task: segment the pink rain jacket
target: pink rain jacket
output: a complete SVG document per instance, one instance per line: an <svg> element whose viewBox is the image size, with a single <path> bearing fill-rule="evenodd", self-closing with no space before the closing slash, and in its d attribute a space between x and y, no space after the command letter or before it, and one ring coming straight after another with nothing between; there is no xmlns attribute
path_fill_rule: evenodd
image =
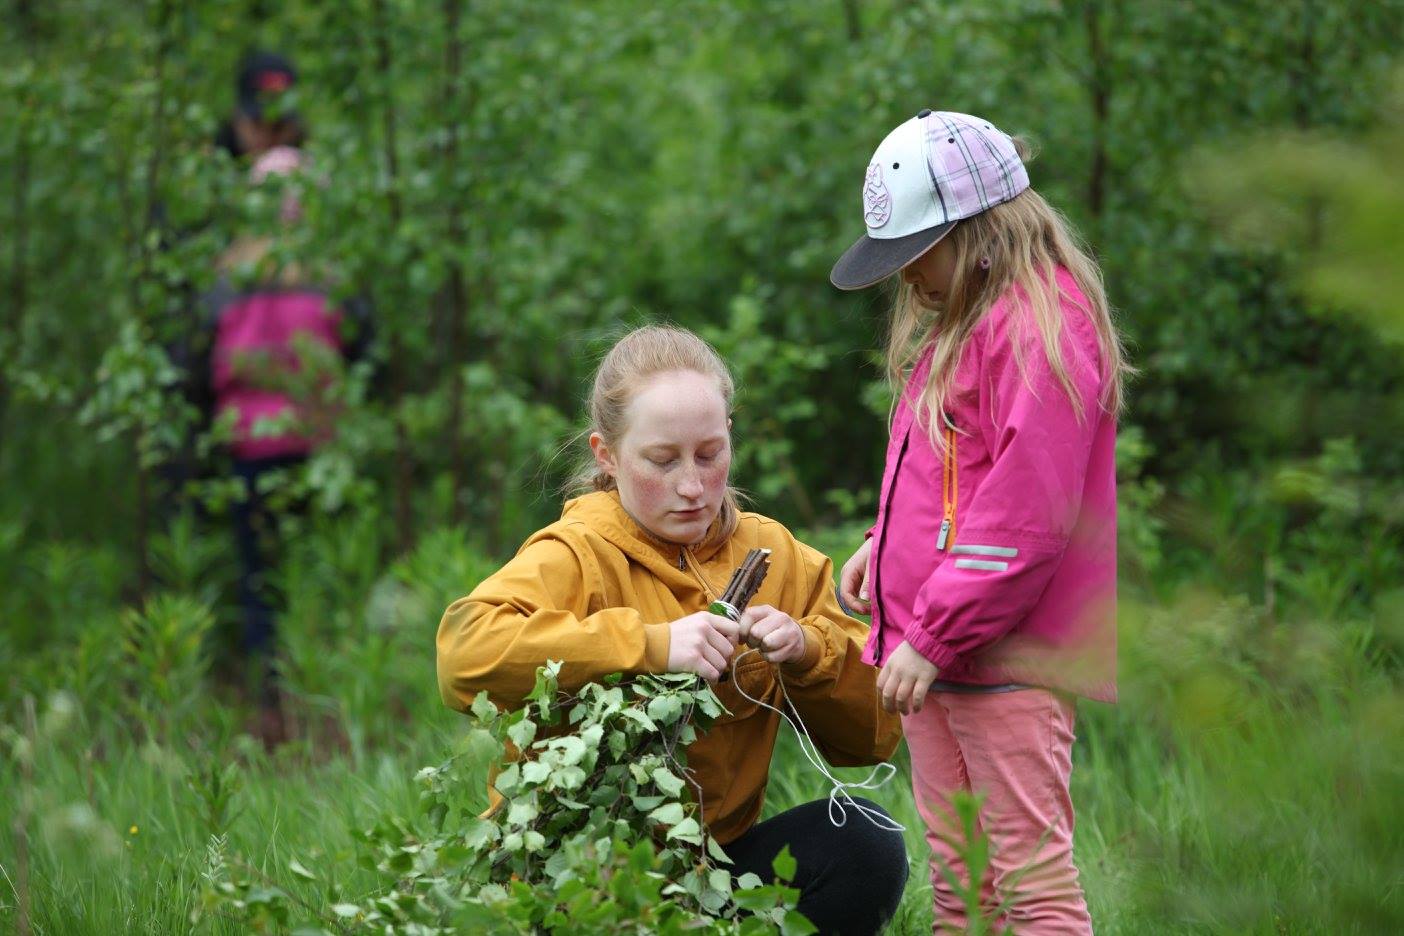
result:
<svg viewBox="0 0 1404 936"><path fill-rule="evenodd" d="M961 355L942 430L947 452L937 451L913 406L930 366L930 351L920 360L897 407L891 433L870 561L873 626L863 659L879 666L904 639L938 666L941 680L984 685L1022 683L1063 690L1106 702L1115 701L1116 504L1115 491L1115 418L1099 402L1107 379L1095 330L1083 307L1085 300L1070 274L1060 269L1063 359L1083 407L1081 420L1051 368L1036 325L1022 313L1012 293L999 299L979 323ZM1022 349L1022 370L1015 354L1015 341Z"/></svg>
<svg viewBox="0 0 1404 936"><path fill-rule="evenodd" d="M299 336L342 353L344 345L340 336L341 311L330 306L325 295L313 290L266 290L235 297L219 310L212 354L212 381L217 416L231 409L236 413L232 445L233 455L244 460L308 454L321 440L295 429L274 432L259 428L262 422L275 427L277 418L300 413L300 406L289 394L277 389L273 374L295 372L301 367L296 346Z"/></svg>

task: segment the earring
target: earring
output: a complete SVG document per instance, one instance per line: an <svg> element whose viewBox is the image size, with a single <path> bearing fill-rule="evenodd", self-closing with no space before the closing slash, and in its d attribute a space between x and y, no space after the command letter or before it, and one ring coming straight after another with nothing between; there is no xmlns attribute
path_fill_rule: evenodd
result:
<svg viewBox="0 0 1404 936"><path fill-rule="evenodd" d="M984 271L988 271L991 266L991 259L987 256L982 256L978 262L978 267Z"/></svg>

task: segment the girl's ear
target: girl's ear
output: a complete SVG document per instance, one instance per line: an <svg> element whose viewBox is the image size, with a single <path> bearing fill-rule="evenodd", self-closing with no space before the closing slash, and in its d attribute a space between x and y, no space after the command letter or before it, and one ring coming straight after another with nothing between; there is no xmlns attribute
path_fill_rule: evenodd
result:
<svg viewBox="0 0 1404 936"><path fill-rule="evenodd" d="M610 476L617 478L618 468L614 455L600 433L592 432L589 437L589 444L595 459L598 468Z"/></svg>

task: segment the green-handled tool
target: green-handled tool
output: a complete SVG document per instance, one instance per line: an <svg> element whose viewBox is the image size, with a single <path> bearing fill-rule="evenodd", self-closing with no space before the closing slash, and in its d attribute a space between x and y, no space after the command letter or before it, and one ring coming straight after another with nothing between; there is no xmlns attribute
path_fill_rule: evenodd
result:
<svg viewBox="0 0 1404 936"><path fill-rule="evenodd" d="M737 622L759 589L769 570L771 549L757 548L749 551L744 561L735 571L724 593L709 605L708 611ZM729 670L721 674L720 681L727 681L730 675Z"/></svg>

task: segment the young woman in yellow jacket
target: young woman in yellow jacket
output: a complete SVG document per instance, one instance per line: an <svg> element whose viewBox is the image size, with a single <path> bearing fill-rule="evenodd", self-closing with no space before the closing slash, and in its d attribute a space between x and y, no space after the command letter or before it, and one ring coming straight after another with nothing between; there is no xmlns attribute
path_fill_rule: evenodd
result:
<svg viewBox="0 0 1404 936"><path fill-rule="evenodd" d="M736 863L735 874L753 871L768 879L772 860L787 843L798 862L799 909L824 932L875 933L897 908L908 873L902 836L848 810L848 821L835 828L825 800L803 805L758 824L780 717L745 696L782 708L781 683L824 756L835 766L870 765L890 758L900 738L899 721L880 707L875 670L860 660L868 628L845 614L836 600L830 559L797 540L777 521L740 511L728 480L731 457L730 418L733 384L727 368L709 344L682 328L650 326L632 332L617 343L599 366L591 399L593 470L581 479L590 492L566 503L561 519L530 537L508 564L446 610L437 636L440 689L447 704L465 710L479 691L501 706L516 707L533 687L535 670L549 659L563 660L559 685L567 692L613 673L691 672L708 679L729 712L688 749L688 767L701 790L704 822ZM739 623L706 611L750 549L770 548L770 572ZM752 646L760 648L733 669L732 660Z"/></svg>

